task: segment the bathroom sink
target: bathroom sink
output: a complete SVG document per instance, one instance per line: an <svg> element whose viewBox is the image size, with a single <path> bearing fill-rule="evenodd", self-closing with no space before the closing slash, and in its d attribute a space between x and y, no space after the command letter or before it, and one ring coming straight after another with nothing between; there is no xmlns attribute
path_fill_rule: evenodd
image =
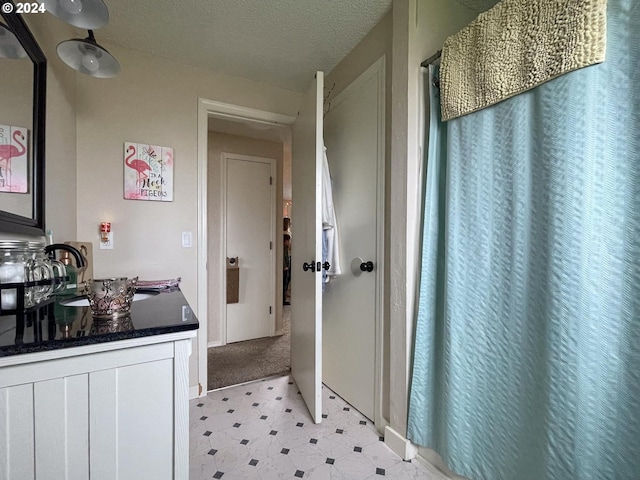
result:
<svg viewBox="0 0 640 480"><path fill-rule="evenodd" d="M89 299L85 296L77 296L68 299L62 300L58 303L66 307L89 307ZM159 292L155 291L140 291L135 293L132 300L133 302L151 298L159 294Z"/></svg>

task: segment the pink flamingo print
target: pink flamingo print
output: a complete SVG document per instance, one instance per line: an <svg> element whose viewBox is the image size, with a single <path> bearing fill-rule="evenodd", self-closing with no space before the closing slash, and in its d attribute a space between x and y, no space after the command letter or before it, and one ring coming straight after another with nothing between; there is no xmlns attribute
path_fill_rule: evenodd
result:
<svg viewBox="0 0 640 480"><path fill-rule="evenodd" d="M12 144L8 144L0 145L0 168L3 162L4 164L5 177L9 178L11 171L11 159L14 157L21 157L26 151L26 146L22 143L25 139L23 134L19 131L15 131L13 134L13 138L19 147ZM10 184L10 180L6 183Z"/></svg>
<svg viewBox="0 0 640 480"><path fill-rule="evenodd" d="M127 149L127 153L131 152L132 153L125 158L125 164L129 167L137 171L137 180L136 184L139 184L141 180L147 179L149 177L146 171L151 171L150 167L145 161L138 159L131 160L131 158L135 156L136 150L134 146L130 145Z"/></svg>

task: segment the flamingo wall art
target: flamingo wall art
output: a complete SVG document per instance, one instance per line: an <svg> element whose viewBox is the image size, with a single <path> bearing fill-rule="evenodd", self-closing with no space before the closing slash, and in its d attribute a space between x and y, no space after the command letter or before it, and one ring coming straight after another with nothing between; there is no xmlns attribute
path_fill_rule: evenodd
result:
<svg viewBox="0 0 640 480"><path fill-rule="evenodd" d="M28 193L28 128L4 125L0 125L0 192L21 193Z"/></svg>
<svg viewBox="0 0 640 480"><path fill-rule="evenodd" d="M174 157L172 148L153 145L125 142L124 147L124 199L155 201L173 201L173 173Z"/></svg>

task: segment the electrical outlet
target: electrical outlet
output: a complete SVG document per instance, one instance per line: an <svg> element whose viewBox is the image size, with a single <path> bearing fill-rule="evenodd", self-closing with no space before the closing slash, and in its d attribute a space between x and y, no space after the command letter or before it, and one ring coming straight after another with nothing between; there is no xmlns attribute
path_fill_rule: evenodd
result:
<svg viewBox="0 0 640 480"><path fill-rule="evenodd" d="M102 250L113 250L113 232L110 232L106 234L108 238L106 242L101 239L99 239L99 249Z"/></svg>

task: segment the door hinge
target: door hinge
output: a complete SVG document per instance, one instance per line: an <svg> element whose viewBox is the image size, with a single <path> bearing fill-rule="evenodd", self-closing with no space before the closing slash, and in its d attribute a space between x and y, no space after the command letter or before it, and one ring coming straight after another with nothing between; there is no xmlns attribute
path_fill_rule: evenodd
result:
<svg viewBox="0 0 640 480"><path fill-rule="evenodd" d="M272 314L272 306L270 306L269 309L269 314Z"/></svg>
<svg viewBox="0 0 640 480"><path fill-rule="evenodd" d="M273 248L273 242L271 241L269 242L270 246L270 250L274 249Z"/></svg>
<svg viewBox="0 0 640 480"><path fill-rule="evenodd" d="M273 183L273 177L270 176L270 185L274 184Z"/></svg>

